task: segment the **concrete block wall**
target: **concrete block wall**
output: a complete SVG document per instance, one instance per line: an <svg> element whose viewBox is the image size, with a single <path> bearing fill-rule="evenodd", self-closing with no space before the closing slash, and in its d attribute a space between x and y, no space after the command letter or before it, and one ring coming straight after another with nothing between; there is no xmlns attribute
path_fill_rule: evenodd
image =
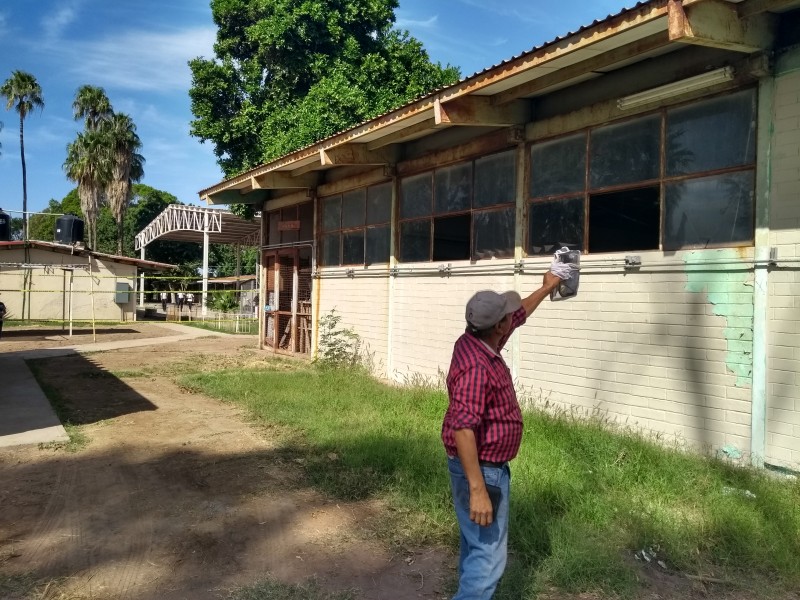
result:
<svg viewBox="0 0 800 600"><path fill-rule="evenodd" d="M333 309L342 316L341 326L351 328L358 334L366 345L365 350L374 355L374 365L378 375L384 375L388 359L388 349L389 281L388 277L362 277L356 276L352 278L323 278L314 280L314 285L319 286L320 300L317 318L323 317Z"/></svg>
<svg viewBox="0 0 800 600"><path fill-rule="evenodd" d="M779 268L770 271L768 305L767 398L767 420L766 461L771 464L796 468L800 463L800 362L800 263L789 261L800 260L800 51L795 51L794 56L783 59L795 64L787 66L784 73L779 61L774 94L774 132L772 140L772 181L770 215L770 245L778 249Z"/></svg>
<svg viewBox="0 0 800 600"><path fill-rule="evenodd" d="M666 259L658 253L642 253L642 272L584 268L579 297L556 303L546 302L534 316L532 324L521 330L520 382L524 385L523 396L534 403L547 400L563 407L576 406L584 415L597 411L613 421L684 441L695 447L717 447L731 444L743 452L749 451L752 362L752 274L731 276L728 270L696 271L690 266L701 260L747 259L735 251L682 252ZM657 266L668 262L676 266Z"/></svg>
<svg viewBox="0 0 800 600"><path fill-rule="evenodd" d="M133 319L135 308L135 297L131 292L129 303L115 304L115 283L128 282L132 293L135 289L136 268L132 266L93 260L94 282L90 281L87 270L77 268L74 272L72 302L72 312L74 320L90 320L92 316L92 296L94 296L94 316L96 320L116 321ZM47 269L41 268L30 269L32 280L30 285L29 304L25 314L36 320L59 320L68 318L68 302L64 297L69 295L69 274L65 277L61 265L78 265L88 264L88 258L31 249L26 259L23 249L3 252L3 263L26 263L53 266ZM13 319L22 318L24 271L18 268L4 267L0 272L0 296L10 312L9 317Z"/></svg>

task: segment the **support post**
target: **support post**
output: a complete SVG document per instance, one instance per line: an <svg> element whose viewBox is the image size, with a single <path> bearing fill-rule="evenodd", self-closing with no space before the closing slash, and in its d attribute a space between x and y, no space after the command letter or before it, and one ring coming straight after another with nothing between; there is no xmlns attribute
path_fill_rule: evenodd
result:
<svg viewBox="0 0 800 600"><path fill-rule="evenodd" d="M758 469L764 467L766 450L767 410L767 392L768 304L769 268L767 262L769 255L769 212L771 180L771 166L772 120L774 101L774 78L766 78L759 83L758 128L759 133L757 153L759 164L756 186L755 207L755 255L756 263L754 271L753 302L754 317L753 322L753 371L751 397L751 464Z"/></svg>
<svg viewBox="0 0 800 600"><path fill-rule="evenodd" d="M139 306L144 310L144 306L145 302L144 298L145 288L145 278L144 271L140 272L139 285ZM145 260L145 247L143 244L140 250L140 256L141 260ZM136 308L134 311L134 315L136 315Z"/></svg>
<svg viewBox="0 0 800 600"><path fill-rule="evenodd" d="M203 247L203 259L202 274L203 278L202 285L202 314L204 317L207 315L208 295L209 245L210 238L209 233L209 224L210 216L207 210L204 212Z"/></svg>

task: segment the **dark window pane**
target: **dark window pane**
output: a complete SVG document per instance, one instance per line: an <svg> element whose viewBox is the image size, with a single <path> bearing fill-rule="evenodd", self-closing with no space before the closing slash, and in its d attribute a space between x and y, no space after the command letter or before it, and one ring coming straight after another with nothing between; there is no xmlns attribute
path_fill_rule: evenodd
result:
<svg viewBox="0 0 800 600"><path fill-rule="evenodd" d="M409 218L427 216L431 215L432 205L432 173L426 173L402 179L400 185L400 218Z"/></svg>
<svg viewBox="0 0 800 600"><path fill-rule="evenodd" d="M404 262L426 261L430 260L430 220L416 221L401 223L400 250L400 260Z"/></svg>
<svg viewBox="0 0 800 600"><path fill-rule="evenodd" d="M268 244L280 244L280 232L279 228L280 216L280 211L269 212L268 237Z"/></svg>
<svg viewBox="0 0 800 600"><path fill-rule="evenodd" d="M472 179L472 162L437 169L435 176L435 210L436 214L469 210L471 203Z"/></svg>
<svg viewBox="0 0 800 600"><path fill-rule="evenodd" d="M583 191L585 186L586 150L586 135L582 134L534 145L531 149L530 180L530 197L539 197Z"/></svg>
<svg viewBox="0 0 800 600"><path fill-rule="evenodd" d="M388 223L391 218L392 182L370 187L367 193L367 224L373 224Z"/></svg>
<svg viewBox="0 0 800 600"><path fill-rule="evenodd" d="M475 160L475 185L473 207L479 208L515 202L516 178L516 150L495 154Z"/></svg>
<svg viewBox="0 0 800 600"><path fill-rule="evenodd" d="M471 215L465 214L456 216L435 218L433 222L434 231L433 250L433 261L459 260L468 260L470 256Z"/></svg>
<svg viewBox="0 0 800 600"><path fill-rule="evenodd" d="M286 223L293 222L298 220L298 211L297 206L289 206L291 207L286 207L280 210L281 222ZM298 242L298 230L292 229L287 229L281 231L280 242L283 244Z"/></svg>
<svg viewBox="0 0 800 600"><path fill-rule="evenodd" d="M514 253L515 215L515 207L492 211L477 211L473 213L474 227L474 259L513 257Z"/></svg>
<svg viewBox="0 0 800 600"><path fill-rule="evenodd" d="M363 230L347 232L342 234L343 242L343 257L342 264L364 264L364 234Z"/></svg>
<svg viewBox="0 0 800 600"><path fill-rule="evenodd" d="M583 245L584 225L584 197L575 198L548 202L538 202L530 205L529 220L528 254L533 255L543 255L552 254L556 250L566 246L572 249L582 249Z"/></svg>
<svg viewBox="0 0 800 600"><path fill-rule="evenodd" d="M657 114L634 120L603 127L592 132L590 146L590 184L592 188L638 182L658 178L660 170L660 147L661 117Z"/></svg>
<svg viewBox="0 0 800 600"><path fill-rule="evenodd" d="M589 252L611 252L615 251L659 249L659 225L660 219L658 186L639 189L592 195L590 199L589 230Z"/></svg>
<svg viewBox="0 0 800 600"><path fill-rule="evenodd" d="M360 189L345 193L342 197L342 228L361 227L365 224L365 199L366 189Z"/></svg>
<svg viewBox="0 0 800 600"><path fill-rule="evenodd" d="M341 196L336 196L321 200L322 217L321 220L323 231L334 230L340 228L341 214Z"/></svg>
<svg viewBox="0 0 800 600"><path fill-rule="evenodd" d="M338 266L340 263L340 234L336 233L322 236L322 254L321 258L322 266Z"/></svg>
<svg viewBox="0 0 800 600"><path fill-rule="evenodd" d="M389 263L390 247L390 230L389 226L382 226L378 227L366 228L366 264L385 263Z"/></svg>
<svg viewBox="0 0 800 600"><path fill-rule="evenodd" d="M740 173L729 174L684 181L667 185L665 195L665 249L675 249L687 246L719 245L751 242L754 238L754 208L753 204L754 174L751 170Z"/></svg>
<svg viewBox="0 0 800 600"><path fill-rule="evenodd" d="M667 115L667 175L679 175L714 170L753 163L755 158L756 99L754 89L670 110Z"/></svg>
<svg viewBox="0 0 800 600"><path fill-rule="evenodd" d="M299 239L302 241L309 241L314 239L313 232L313 203L309 202L305 202L305 203L298 205L298 216L300 223Z"/></svg>

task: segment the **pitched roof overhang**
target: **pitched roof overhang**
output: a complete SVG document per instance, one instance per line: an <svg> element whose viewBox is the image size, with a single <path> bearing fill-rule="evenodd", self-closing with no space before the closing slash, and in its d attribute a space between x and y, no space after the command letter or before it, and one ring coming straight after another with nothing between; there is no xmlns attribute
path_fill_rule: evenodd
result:
<svg viewBox="0 0 800 600"><path fill-rule="evenodd" d="M69 245L33 240L19 241L0 242L0 251L30 248L42 250L60 254L84 257L92 257L99 260L134 266L141 270L158 272L174 269L176 265L145 260L122 256L96 252L81 246Z"/></svg>
<svg viewBox="0 0 800 600"><path fill-rule="evenodd" d="M435 91L397 109L200 191L199 196L211 204L251 203L260 204L275 192L281 194L293 191L307 192L324 182L325 171L341 167L393 166L400 158L400 145L454 127L506 127L525 124L534 120L532 100L572 86L597 79L629 65L695 45L726 50L744 57L769 51L774 43L776 14L800 7L800 0L650 0L591 24L471 76L452 86Z"/></svg>

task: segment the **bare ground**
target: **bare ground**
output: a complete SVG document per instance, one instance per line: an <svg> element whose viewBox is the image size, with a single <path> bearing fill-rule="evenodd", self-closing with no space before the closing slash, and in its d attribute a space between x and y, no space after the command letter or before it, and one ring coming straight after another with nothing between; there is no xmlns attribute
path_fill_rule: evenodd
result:
<svg viewBox="0 0 800 600"><path fill-rule="evenodd" d="M252 351L253 338L224 337L133 349L47 359L43 365L48 383L57 389L90 440L87 446L74 454L61 449L28 447L2 450L0 461L0 575L39 581L36 597L80 599L208 599L225 597L229 589L271 576L290 583L316 577L327 590L355 590L363 600L394 598L399 600L443 597L443 578L450 577L450 558L440 549L391 551L363 530L364 517L381 509L373 504L338 504L303 486L299 465L277 452L268 432L248 424L237 408L181 389L173 381L187 363L213 369L225 364L264 360L264 356ZM52 340L14 341L14 351L53 345ZM150 324L126 335L154 337L156 327Z"/></svg>
<svg viewBox="0 0 800 600"><path fill-rule="evenodd" d="M225 598L230 590L271 576L289 584L316 578L324 590L353 590L359 600L443 599L454 574L455 558L442 548L390 549L367 528L371 519L380 519L383 508L376 503L337 503L304 485L301 467L280 450L273 431L249 424L237 408L183 389L174 382L185 371L261 364L269 357L254 350L254 338L227 336L129 349L43 359L36 363L90 440L87 446L72 454L61 447L0 449L0 598L9 599L85 600L89 599L206 600ZM678 599L753 600L757 597L711 581L694 581L646 567L638 572L642 585L638 600ZM90 330L80 329L71 340L57 330L9 330L4 333L0 352L28 351L94 341ZM98 329L97 342L170 336L176 332L159 325L135 323L128 327ZM566 595L555 590L541 594L541 600L602 600L595 594ZM800 600L796 593L785 599Z"/></svg>

